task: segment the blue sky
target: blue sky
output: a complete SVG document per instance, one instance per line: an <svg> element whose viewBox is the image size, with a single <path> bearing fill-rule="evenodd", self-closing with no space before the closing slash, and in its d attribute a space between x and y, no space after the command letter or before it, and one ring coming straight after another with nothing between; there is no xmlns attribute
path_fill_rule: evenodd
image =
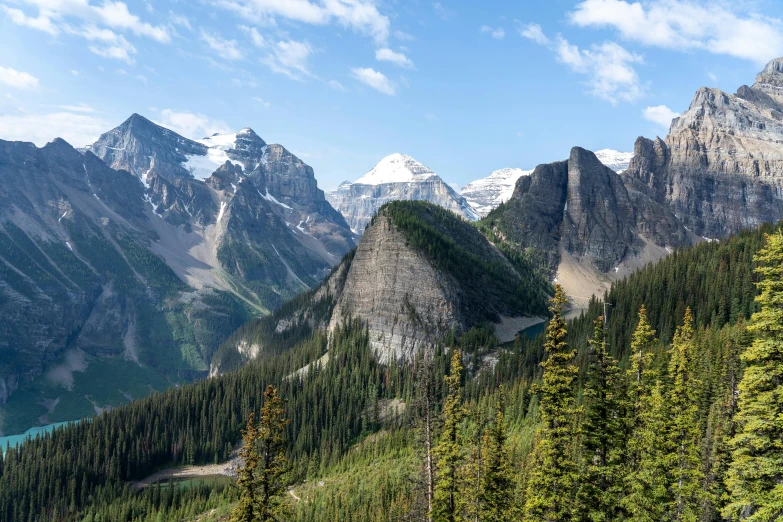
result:
<svg viewBox="0 0 783 522"><path fill-rule="evenodd" d="M314 167L321 188L331 189L344 179L357 179L385 155L403 151L429 166L448 181L460 186L502 167L533 168L536 164L566 158L572 145L630 151L637 136L665 136L671 116L686 110L695 90L704 84L732 92L742 84L750 84L768 59L783 55L783 5L773 0L719 2L672 0L632 2L624 0L475 1L293 0L221 0L126 2L95 0L0 0L0 139L35 141L39 146L59 135L80 147L137 112L193 138L249 126L267 141L281 143Z"/></svg>

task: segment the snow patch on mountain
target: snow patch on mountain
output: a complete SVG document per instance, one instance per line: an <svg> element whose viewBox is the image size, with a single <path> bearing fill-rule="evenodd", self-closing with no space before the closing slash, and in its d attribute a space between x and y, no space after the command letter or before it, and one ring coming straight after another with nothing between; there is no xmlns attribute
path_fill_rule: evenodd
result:
<svg viewBox="0 0 783 522"><path fill-rule="evenodd" d="M621 173L628 168L630 161L633 156L633 152L622 152L610 149L603 149L595 152L596 157L607 167L619 173Z"/></svg>
<svg viewBox="0 0 783 522"><path fill-rule="evenodd" d="M434 179L438 176L430 169L409 156L399 153L395 153L384 158L371 170L363 176L354 182L354 184L373 185L378 185L392 183L408 183L426 181Z"/></svg>
<svg viewBox="0 0 783 522"><path fill-rule="evenodd" d="M187 161L183 163L183 167L191 173L193 177L200 180L204 180L208 178L220 167L228 161L246 171L246 166L241 162L230 158L227 152L236 148L236 142L239 135L250 130L244 129L238 133L228 134L215 134L200 140L195 141L208 147L206 155L186 155Z"/></svg>
<svg viewBox="0 0 783 522"><path fill-rule="evenodd" d="M461 193L477 214L483 217L496 207L511 198L518 179L523 176L529 175L533 170L525 170L518 168L504 168L492 172L489 176L472 182L462 188Z"/></svg>

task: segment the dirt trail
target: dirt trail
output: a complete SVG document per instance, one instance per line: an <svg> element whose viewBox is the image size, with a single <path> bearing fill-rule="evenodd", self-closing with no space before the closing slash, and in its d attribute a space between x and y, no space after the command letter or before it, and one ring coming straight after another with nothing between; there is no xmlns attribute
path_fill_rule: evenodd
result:
<svg viewBox="0 0 783 522"><path fill-rule="evenodd" d="M232 477L236 476L236 459L224 463L201 466L191 466L172 468L168 468L157 472L139 481L133 482L134 486L140 489L148 486L158 481L209 476L222 475Z"/></svg>

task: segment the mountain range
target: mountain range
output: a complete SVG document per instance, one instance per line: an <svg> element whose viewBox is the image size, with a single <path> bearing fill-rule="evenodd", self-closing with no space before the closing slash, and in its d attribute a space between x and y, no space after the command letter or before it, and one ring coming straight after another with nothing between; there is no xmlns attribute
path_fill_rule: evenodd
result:
<svg viewBox="0 0 783 522"><path fill-rule="evenodd" d="M318 189L313 170L280 145L267 144L249 128L232 135L216 135L197 141L189 140L136 114L81 152L59 139L41 148L28 143L0 141L0 309L0 431L14 432L36 424L79 418L207 373L212 354L230 333L254 316L267 314L297 294L318 284L354 245L354 235Z"/></svg>
<svg viewBox="0 0 783 522"><path fill-rule="evenodd" d="M38 423L75 418L193 378L226 370L223 360L241 360L270 347L233 333L261 316L277 317L273 330L283 334L304 317L309 328L333 329L343 318L356 316L368 322L374 351L384 360L406 358L423 346L435 346L447 331L463 331L484 320L514 334L522 324L543 316L541 290L548 280L562 283L578 309L618 280L675 249L783 218L783 58L769 62L751 87L743 86L734 94L699 88L688 111L673 121L666 140L639 138L627 166L627 154L573 148L567 160L541 165L529 172L509 168L496 172L461 196L426 166L403 154L390 155L364 176L326 196L318 187L313 170L280 145L268 144L250 129L191 141L136 114L81 152L59 139L40 149L29 143L0 142L0 307L5 319L0 326L0 429L10 432ZM424 204L388 205L397 199L423 199L448 210ZM304 309L295 311L301 303L319 312L318 321ZM490 274L473 273L464 259Z"/></svg>

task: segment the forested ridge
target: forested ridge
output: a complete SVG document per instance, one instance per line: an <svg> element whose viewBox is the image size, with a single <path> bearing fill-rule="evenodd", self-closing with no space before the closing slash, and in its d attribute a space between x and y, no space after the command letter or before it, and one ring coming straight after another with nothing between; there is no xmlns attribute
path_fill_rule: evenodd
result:
<svg viewBox="0 0 783 522"><path fill-rule="evenodd" d="M432 482L440 492L433 496L435 520L638 520L775 520L783 508L775 506L776 462L772 432L752 432L754 412L773 414L779 404L769 403L769 380L742 381L744 368L774 368L773 379L780 375L776 332L783 327L783 319L773 306L780 284L782 241L764 254L765 232L779 238L777 228L767 227L680 252L614 286L607 296L610 313L604 330L603 303L595 300L583 316L568 323L552 321L545 339L520 339L501 350L487 326L445 340L430 359L419 359L412 365L379 365L372 356L364 326L352 320L334 332L327 364L310 366L306 379L292 373L325 355L327 335L316 332L281 353L269 355L235 373L158 394L7 451L0 473L0 520L157 520L190 519L197 513L235 502L234 490L148 488L139 493L125 483L172 463L207 463L226 459L250 413L259 410L266 385L275 384L288 402L287 453L293 468L287 479L305 500L294 504L293 520L427 520L425 431L428 410L434 459ZM398 398L407 405L401 414L389 415L389 400ZM753 471L762 463L771 471L755 480ZM768 297L757 302L757 282ZM747 500L767 501L763 507Z"/></svg>

